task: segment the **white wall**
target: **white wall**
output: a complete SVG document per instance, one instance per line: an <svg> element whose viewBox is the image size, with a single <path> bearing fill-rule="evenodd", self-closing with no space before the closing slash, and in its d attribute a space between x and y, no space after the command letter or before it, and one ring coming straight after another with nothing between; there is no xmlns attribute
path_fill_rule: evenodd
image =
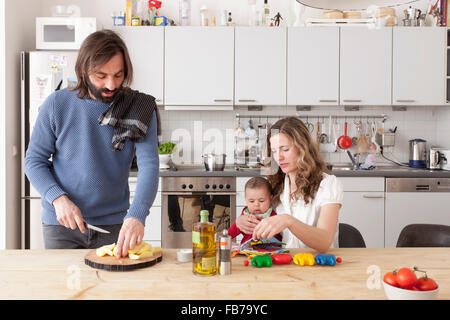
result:
<svg viewBox="0 0 450 320"><path fill-rule="evenodd" d="M5 155L6 133L5 101L5 3L0 1L0 249L5 249L5 232L6 210L6 160Z"/></svg>
<svg viewBox="0 0 450 320"><path fill-rule="evenodd" d="M5 180L6 184L5 197L5 207L3 211L5 218L1 223L5 230L1 235L4 240L4 247L9 248L20 248L21 244L20 232L21 228L21 205L20 201L21 183L21 157L20 132L21 128L20 97L20 52L35 49L35 17L41 15L41 11L40 0L4 0L6 13L5 20L5 56L6 64L4 73L6 78L5 85L1 87L5 89L5 108L1 108L4 113L1 118L5 121L5 140L5 144L2 149L5 153Z"/></svg>

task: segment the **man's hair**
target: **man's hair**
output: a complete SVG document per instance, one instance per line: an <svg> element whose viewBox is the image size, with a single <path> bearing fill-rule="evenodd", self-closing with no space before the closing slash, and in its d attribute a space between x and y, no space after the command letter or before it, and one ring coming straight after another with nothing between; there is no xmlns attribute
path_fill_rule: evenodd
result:
<svg viewBox="0 0 450 320"><path fill-rule="evenodd" d="M82 99L89 98L89 74L95 72L117 54L122 52L124 63L124 81L122 85L126 87L131 84L133 76L133 70L131 60L126 45L119 35L110 30L102 30L90 34L83 42L80 48L75 67L77 78L77 86L72 90L79 90L78 96Z"/></svg>
<svg viewBox="0 0 450 320"><path fill-rule="evenodd" d="M264 188L270 193L268 194L272 194L272 189L271 185L269 181L263 177L254 177L247 181L247 182L245 185L245 190L250 189L255 189Z"/></svg>

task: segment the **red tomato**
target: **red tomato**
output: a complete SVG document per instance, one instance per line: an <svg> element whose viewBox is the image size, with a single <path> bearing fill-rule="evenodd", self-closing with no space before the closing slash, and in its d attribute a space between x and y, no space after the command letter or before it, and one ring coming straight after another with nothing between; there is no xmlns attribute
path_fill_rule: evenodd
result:
<svg viewBox="0 0 450 320"><path fill-rule="evenodd" d="M244 260L244 266L248 266L249 265L249 261L248 260Z"/></svg>
<svg viewBox="0 0 450 320"><path fill-rule="evenodd" d="M415 286L417 282L417 278L415 274L411 269L407 268L400 268L396 273L395 277L396 281L400 287L405 289L409 289Z"/></svg>
<svg viewBox="0 0 450 320"><path fill-rule="evenodd" d="M342 262L342 258L338 257L336 260L337 263L341 263Z"/></svg>
<svg viewBox="0 0 450 320"><path fill-rule="evenodd" d="M436 282L432 279L426 276L418 279L416 286L420 291L428 291L437 289L438 286Z"/></svg>
<svg viewBox="0 0 450 320"><path fill-rule="evenodd" d="M393 272L389 272L385 274L383 279L385 283L389 284L389 285L397 287L399 286L396 280L396 274L395 276Z"/></svg>

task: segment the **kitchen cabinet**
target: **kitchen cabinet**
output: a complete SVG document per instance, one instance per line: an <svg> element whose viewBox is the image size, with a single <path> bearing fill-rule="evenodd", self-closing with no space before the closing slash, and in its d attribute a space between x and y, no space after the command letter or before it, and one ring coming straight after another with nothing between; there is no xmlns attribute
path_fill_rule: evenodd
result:
<svg viewBox="0 0 450 320"><path fill-rule="evenodd" d="M161 178L159 178L158 189L154 202L151 208L150 207L150 212L145 221L144 236L143 240L155 246L161 246L161 191ZM130 205L134 198L136 187L137 181L137 177L130 177L129 179L130 201Z"/></svg>
<svg viewBox="0 0 450 320"><path fill-rule="evenodd" d="M339 49L340 45L339 38L339 27L322 27L318 28L300 27L291 27L287 29L288 34L287 49L287 105L339 105Z"/></svg>
<svg viewBox="0 0 450 320"><path fill-rule="evenodd" d="M155 97L157 104L163 104L163 90L164 68L164 28L146 27L115 27L114 29L122 38L127 46L130 58L133 65L133 79L132 88L141 92L149 94Z"/></svg>
<svg viewBox="0 0 450 320"><path fill-rule="evenodd" d="M165 106L227 106L231 109L233 102L234 56L234 29L225 27L167 27L165 34Z"/></svg>
<svg viewBox="0 0 450 320"><path fill-rule="evenodd" d="M341 177L337 178L342 182L344 189L344 195L343 204L340 210L339 217L339 222L348 224L358 229L364 239L367 248L384 248L384 226L385 228L384 213L385 198L384 189L384 178L359 178Z"/></svg>
<svg viewBox="0 0 450 320"><path fill-rule="evenodd" d="M355 27L349 28L345 27L340 29L341 34L340 39L340 105L391 105L391 89L392 49L392 28L370 29L366 27Z"/></svg>
<svg viewBox="0 0 450 320"><path fill-rule="evenodd" d="M397 27L393 31L393 105L444 105L446 102L446 58L447 28L403 28Z"/></svg>
<svg viewBox="0 0 450 320"><path fill-rule="evenodd" d="M286 53L287 43L286 28L256 27L235 27L235 34L235 105L286 105Z"/></svg>

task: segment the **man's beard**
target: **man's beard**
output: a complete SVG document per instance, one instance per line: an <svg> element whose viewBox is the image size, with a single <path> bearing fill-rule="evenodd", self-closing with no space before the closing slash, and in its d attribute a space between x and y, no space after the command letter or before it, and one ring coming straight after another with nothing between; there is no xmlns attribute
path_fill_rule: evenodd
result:
<svg viewBox="0 0 450 320"><path fill-rule="evenodd" d="M95 97L96 101L97 100L104 103L109 103L113 102L118 93L123 89L122 83L117 89L111 91L111 90L104 88L98 88L91 82L89 78L86 78L90 93ZM109 97L102 96L102 92L109 93L113 92L113 95Z"/></svg>

